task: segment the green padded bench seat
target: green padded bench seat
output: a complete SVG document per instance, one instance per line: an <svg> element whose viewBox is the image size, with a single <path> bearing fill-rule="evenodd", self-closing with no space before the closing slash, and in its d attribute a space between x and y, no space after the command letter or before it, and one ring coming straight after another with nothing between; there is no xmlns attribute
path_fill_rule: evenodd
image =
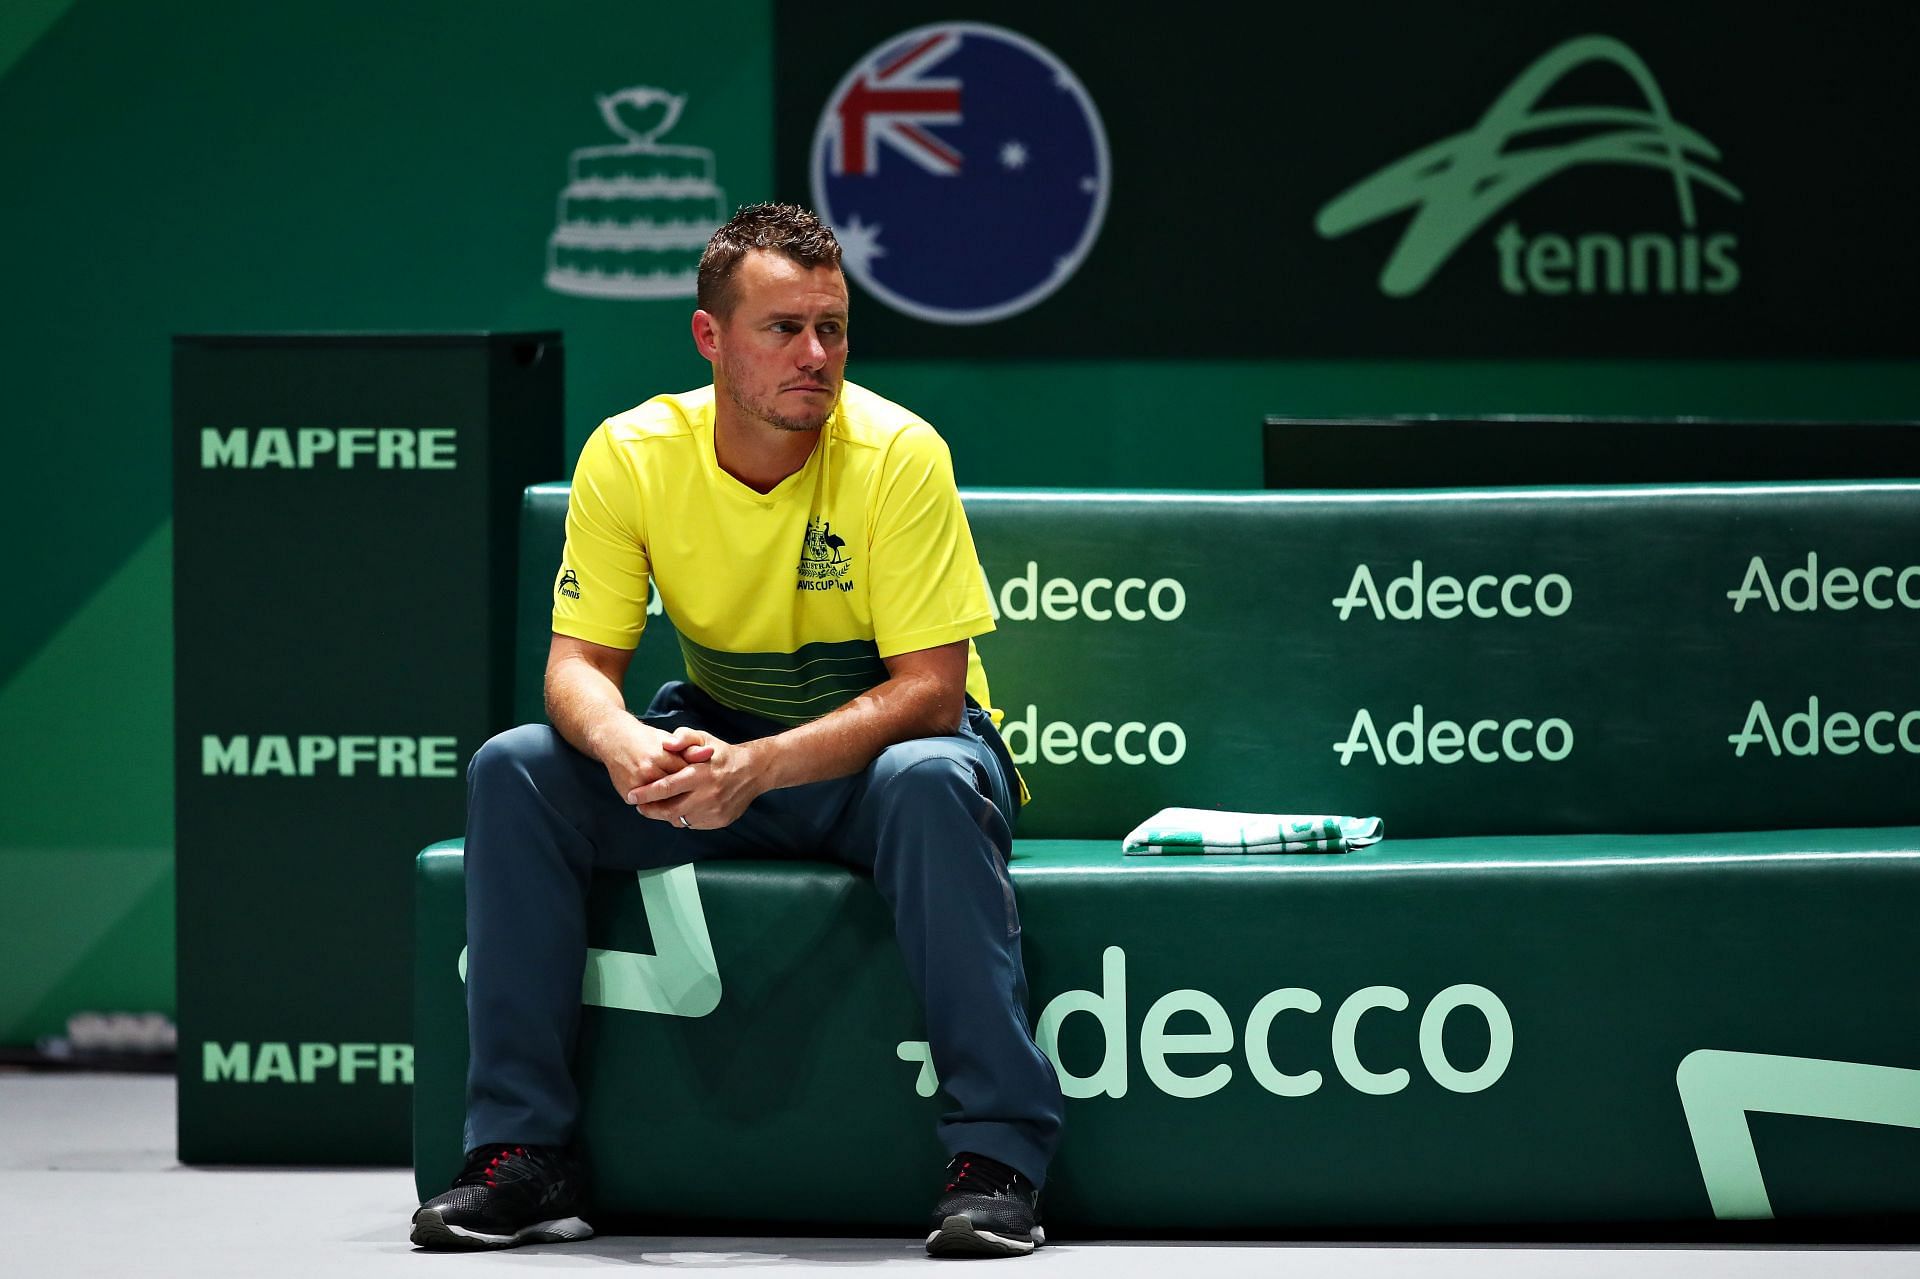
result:
<svg viewBox="0 0 1920 1279"><path fill-rule="evenodd" d="M1123 859L1116 841L1020 840L1013 866L1037 1027L1069 1094L1066 1136L1045 1202L1056 1235L1162 1230L1249 1232L1648 1223L1920 1213L1920 985L1915 978L1914 920L1920 919L1920 828L1394 840L1346 857ZM582 1127L602 1213L661 1222L908 1228L924 1212L941 1157L931 1130L941 1108L884 906L869 881L826 863L737 862L602 878L592 901L594 943L580 1056L587 1108ZM420 1194L439 1191L458 1167L465 1054L461 851L458 841L427 849L418 862L416 1148Z"/></svg>

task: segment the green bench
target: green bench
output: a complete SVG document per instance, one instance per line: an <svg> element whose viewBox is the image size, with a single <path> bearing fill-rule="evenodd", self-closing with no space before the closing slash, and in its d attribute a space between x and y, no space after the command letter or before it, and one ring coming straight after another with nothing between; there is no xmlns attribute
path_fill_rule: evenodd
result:
<svg viewBox="0 0 1920 1279"><path fill-rule="evenodd" d="M1002 626L980 643L1010 742L1034 791L1013 861L1037 1028L1069 1091L1067 1136L1046 1199L1055 1231L1398 1229L1849 1217L1920 1212L1920 965L1911 939L1920 897L1920 645L1920 486L1888 483L1316 495L969 492L965 497ZM588 1107L582 1129L604 1211L672 1221L903 1227L925 1209L940 1099L882 905L868 883L830 864L736 863L605 878L597 891L581 1065ZM421 854L417 905L416 1168L423 1195L441 1189L458 1165L465 1056L459 843ZM1390 838L1368 852L1327 859L1122 859L1117 836L1165 804L1382 814ZM566 489L530 488L523 523L521 713L534 719ZM628 681L630 700L679 673L667 619L654 618ZM783 1156L805 1149L810 1173L796 1180Z"/></svg>

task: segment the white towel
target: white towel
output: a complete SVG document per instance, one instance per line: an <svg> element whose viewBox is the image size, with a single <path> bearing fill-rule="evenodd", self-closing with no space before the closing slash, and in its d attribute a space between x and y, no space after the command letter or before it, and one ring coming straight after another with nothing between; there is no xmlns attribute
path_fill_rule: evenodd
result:
<svg viewBox="0 0 1920 1279"><path fill-rule="evenodd" d="M1279 853L1342 853L1370 846L1384 837L1383 821L1376 817L1361 818L1321 815L1265 814L1167 807L1146 820L1125 836L1124 853L1130 856L1157 855L1237 855Z"/></svg>

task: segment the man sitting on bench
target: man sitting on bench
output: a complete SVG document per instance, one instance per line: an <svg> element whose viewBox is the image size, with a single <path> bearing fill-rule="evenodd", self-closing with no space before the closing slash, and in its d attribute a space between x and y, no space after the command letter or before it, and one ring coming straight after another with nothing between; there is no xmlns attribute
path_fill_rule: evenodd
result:
<svg viewBox="0 0 1920 1279"><path fill-rule="evenodd" d="M867 870L895 915L896 935L925 1011L933 1064L954 1105L938 1124L950 1160L926 1241L932 1255L1024 1255L1043 1242L1036 1201L1062 1127L1062 1099L1053 1068L1031 1037L1017 913L1006 864L1023 787L997 731L973 638L995 627L945 443L914 414L846 381L848 298L837 241L815 215L791 205L745 207L710 239L699 268L693 340L714 371L710 388L661 396L606 421L585 444L571 489L564 560L556 577L544 725L525 725L488 741L471 761L465 853L470 1064L463 1173L413 1216L412 1242L429 1249L494 1248L590 1237L575 1139L580 1103L570 1071L587 945L585 899L593 871L654 869L709 858L831 858ZM690 679L666 684L639 717L627 711L621 684L645 623L650 580L678 630ZM640 1157L691 1160L695 1153L647 1150Z"/></svg>

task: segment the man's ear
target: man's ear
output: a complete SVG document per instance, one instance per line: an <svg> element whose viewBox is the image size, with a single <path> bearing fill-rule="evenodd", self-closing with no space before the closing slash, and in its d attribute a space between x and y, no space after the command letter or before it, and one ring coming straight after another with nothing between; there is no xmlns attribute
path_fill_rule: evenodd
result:
<svg viewBox="0 0 1920 1279"><path fill-rule="evenodd" d="M718 359L720 348L720 321L710 313L700 308L693 313L691 325L693 339L700 355L710 361Z"/></svg>

